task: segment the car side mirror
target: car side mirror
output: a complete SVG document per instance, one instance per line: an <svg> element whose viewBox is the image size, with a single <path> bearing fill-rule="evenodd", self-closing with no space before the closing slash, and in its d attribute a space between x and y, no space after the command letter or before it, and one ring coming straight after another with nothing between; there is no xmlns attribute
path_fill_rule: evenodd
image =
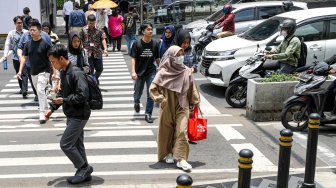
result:
<svg viewBox="0 0 336 188"><path fill-rule="evenodd" d="M266 46L265 51L271 51L272 49L272 47L268 46Z"/></svg>
<svg viewBox="0 0 336 188"><path fill-rule="evenodd" d="M275 41L275 44L280 44L284 39L284 37L282 36L278 36Z"/></svg>

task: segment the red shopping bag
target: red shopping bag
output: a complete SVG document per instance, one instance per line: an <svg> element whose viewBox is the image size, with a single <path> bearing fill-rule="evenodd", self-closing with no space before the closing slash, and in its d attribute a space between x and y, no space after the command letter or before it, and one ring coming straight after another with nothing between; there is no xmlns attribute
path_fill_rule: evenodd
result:
<svg viewBox="0 0 336 188"><path fill-rule="evenodd" d="M193 115L189 118L188 123L188 136L190 141L197 141L202 140L207 138L207 119L203 118L203 116L201 110L200 111L199 107L195 107L194 110ZM199 118L198 115L198 110L201 114L202 118Z"/></svg>

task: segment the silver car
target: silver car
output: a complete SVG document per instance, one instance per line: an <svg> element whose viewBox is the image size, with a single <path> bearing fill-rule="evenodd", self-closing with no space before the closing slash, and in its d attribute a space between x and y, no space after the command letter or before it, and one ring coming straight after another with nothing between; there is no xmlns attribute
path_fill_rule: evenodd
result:
<svg viewBox="0 0 336 188"><path fill-rule="evenodd" d="M244 32L258 24L266 19L284 12L283 5L281 1L265 1L261 2L256 2L236 4L231 5L235 14L235 34L239 34ZM189 31L192 39L191 43L194 44L197 42L202 33L205 29L207 25L212 24L223 15L222 7L218 7L218 11L204 19L198 20L190 23L185 26L185 29ZM294 0L292 11L299 10L308 9L307 3L301 2L295 2ZM222 28L214 30L214 36L218 33L222 32Z"/></svg>

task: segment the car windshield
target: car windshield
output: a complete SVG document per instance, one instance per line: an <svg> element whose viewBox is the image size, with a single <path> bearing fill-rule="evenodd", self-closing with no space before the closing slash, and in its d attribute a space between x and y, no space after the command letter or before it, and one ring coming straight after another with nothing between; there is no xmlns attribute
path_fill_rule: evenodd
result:
<svg viewBox="0 0 336 188"><path fill-rule="evenodd" d="M220 10L216 12L207 17L205 20L210 21L215 21L219 19L219 18L223 16L223 12L224 11ZM235 8L232 8L233 11Z"/></svg>
<svg viewBox="0 0 336 188"><path fill-rule="evenodd" d="M240 35L238 36L249 40L259 41L264 40L271 36L275 33L279 31L279 25L287 18L279 17L273 17L257 25L251 29Z"/></svg>

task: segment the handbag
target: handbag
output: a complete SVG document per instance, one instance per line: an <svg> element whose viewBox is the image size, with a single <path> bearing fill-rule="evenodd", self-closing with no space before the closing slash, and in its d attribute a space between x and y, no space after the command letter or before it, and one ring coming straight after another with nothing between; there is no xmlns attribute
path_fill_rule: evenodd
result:
<svg viewBox="0 0 336 188"><path fill-rule="evenodd" d="M188 136L190 141L197 141L202 140L207 138L207 119L203 118L202 112L199 107L195 107L194 110L193 114L188 120ZM201 118L198 117L198 111L200 112L201 116Z"/></svg>

